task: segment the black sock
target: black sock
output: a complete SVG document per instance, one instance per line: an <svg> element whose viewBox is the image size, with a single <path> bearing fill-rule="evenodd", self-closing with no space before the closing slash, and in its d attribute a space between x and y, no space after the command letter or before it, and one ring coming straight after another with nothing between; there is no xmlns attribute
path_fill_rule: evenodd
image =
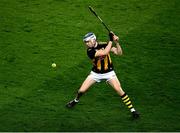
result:
<svg viewBox="0 0 180 133"><path fill-rule="evenodd" d="M75 100L77 102L78 102L80 98L83 94L82 92L78 92L76 97Z"/></svg>

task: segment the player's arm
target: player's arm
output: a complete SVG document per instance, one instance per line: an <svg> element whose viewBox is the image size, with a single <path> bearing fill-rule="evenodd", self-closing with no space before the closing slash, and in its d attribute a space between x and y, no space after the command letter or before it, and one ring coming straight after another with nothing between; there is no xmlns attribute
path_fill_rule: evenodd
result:
<svg viewBox="0 0 180 133"><path fill-rule="evenodd" d="M111 50L112 53L113 51L113 54L118 55L122 55L123 54L122 49L118 41L116 44L116 47L112 47Z"/></svg>
<svg viewBox="0 0 180 133"><path fill-rule="evenodd" d="M97 50L95 54L95 57L106 55L110 52L112 45L112 41L109 41L106 47L104 48L106 49L101 50Z"/></svg>
<svg viewBox="0 0 180 133"><path fill-rule="evenodd" d="M117 47L112 47L111 49L111 53L112 52L116 55L122 55L122 49L119 43L119 37L117 36L113 33L114 35L113 36L113 40L116 46Z"/></svg>

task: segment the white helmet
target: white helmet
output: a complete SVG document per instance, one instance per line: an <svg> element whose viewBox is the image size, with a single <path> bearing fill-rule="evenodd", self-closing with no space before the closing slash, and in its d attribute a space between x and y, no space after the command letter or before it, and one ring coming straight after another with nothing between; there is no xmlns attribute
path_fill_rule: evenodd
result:
<svg viewBox="0 0 180 133"><path fill-rule="evenodd" d="M90 32L86 34L83 39L84 43L86 41L90 41L88 40L92 39L96 40L96 37L94 33Z"/></svg>

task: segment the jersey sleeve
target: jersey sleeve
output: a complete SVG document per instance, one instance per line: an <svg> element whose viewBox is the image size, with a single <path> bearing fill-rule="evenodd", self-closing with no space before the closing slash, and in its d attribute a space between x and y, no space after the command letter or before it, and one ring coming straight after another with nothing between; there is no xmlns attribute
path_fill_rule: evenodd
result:
<svg viewBox="0 0 180 133"><path fill-rule="evenodd" d="M98 42L99 45L107 45L109 43L107 42Z"/></svg>
<svg viewBox="0 0 180 133"><path fill-rule="evenodd" d="M95 53L96 53L95 49L87 49L87 54L90 59L93 59L95 57Z"/></svg>
<svg viewBox="0 0 180 133"><path fill-rule="evenodd" d="M101 48L106 48L106 47L108 44L108 42L98 42L98 46Z"/></svg>

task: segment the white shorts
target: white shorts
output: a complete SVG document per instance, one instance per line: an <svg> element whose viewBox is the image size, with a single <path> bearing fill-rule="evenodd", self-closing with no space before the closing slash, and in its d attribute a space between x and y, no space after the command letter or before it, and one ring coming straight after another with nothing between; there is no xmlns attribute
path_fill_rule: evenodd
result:
<svg viewBox="0 0 180 133"><path fill-rule="evenodd" d="M91 71L89 75L89 77L90 77L97 82L101 82L101 80L106 80L106 82L114 78L116 78L116 75L114 71L109 72L102 74L96 73L92 71Z"/></svg>

